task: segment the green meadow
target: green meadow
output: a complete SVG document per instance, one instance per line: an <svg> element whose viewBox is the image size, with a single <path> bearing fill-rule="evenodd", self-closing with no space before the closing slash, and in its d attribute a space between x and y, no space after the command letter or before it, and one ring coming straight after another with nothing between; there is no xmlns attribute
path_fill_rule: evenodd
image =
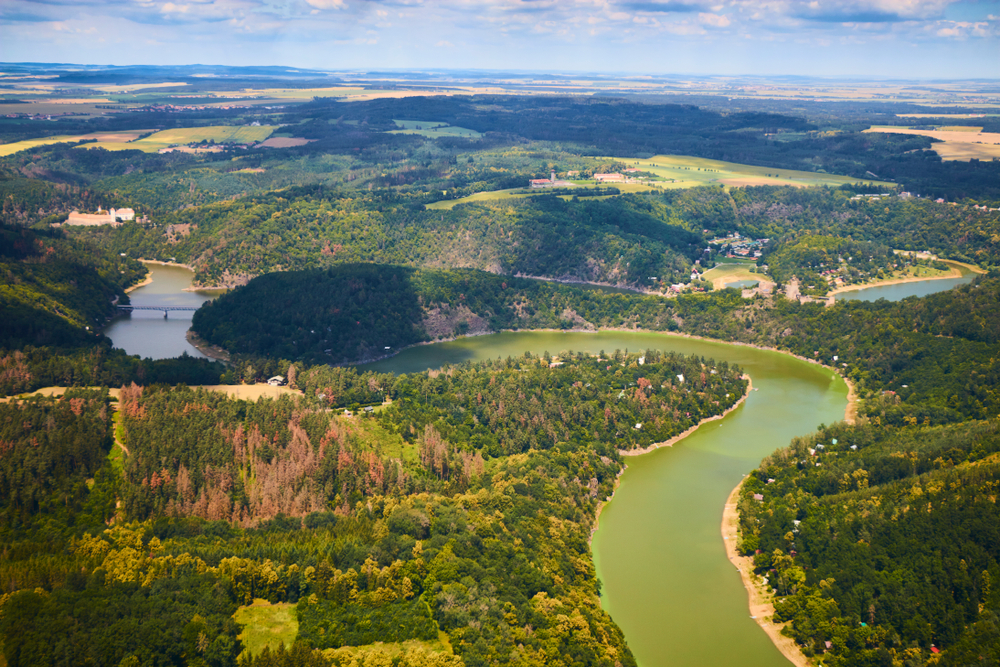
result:
<svg viewBox="0 0 1000 667"><path fill-rule="evenodd" d="M834 174L755 166L680 155L661 155L642 159L611 157L605 159L625 162L630 166L655 175L659 180L655 185L668 188L683 188L701 185L721 185L725 187L755 185L828 186L837 187L844 184L860 182L856 178ZM873 180L874 184L890 186L894 184Z"/></svg>
<svg viewBox="0 0 1000 667"><path fill-rule="evenodd" d="M267 600L257 599L250 605L239 608L233 617L243 628L240 638L246 651L255 656L266 647L277 649L281 644L290 649L298 632L298 621L295 610L295 605L288 603L271 604Z"/></svg>
<svg viewBox="0 0 1000 667"><path fill-rule="evenodd" d="M443 122L427 121L399 120L393 119L394 122L400 129L389 132L395 134L415 134L430 138L449 137L457 137L475 139L482 136L480 132L465 128L451 126Z"/></svg>

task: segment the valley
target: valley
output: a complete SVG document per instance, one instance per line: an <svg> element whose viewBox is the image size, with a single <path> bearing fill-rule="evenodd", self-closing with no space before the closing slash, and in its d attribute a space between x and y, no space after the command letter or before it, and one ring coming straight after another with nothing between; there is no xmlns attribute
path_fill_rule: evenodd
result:
<svg viewBox="0 0 1000 667"><path fill-rule="evenodd" d="M94 664L389 666L800 664L960 665L998 655L995 521L1000 277L1000 162L944 153L924 127L946 104L949 133L996 132L989 86L895 88L813 82L762 89L748 83L648 81L625 77L400 76L189 68L65 69L20 65L8 72L0 130L0 387L0 648L8 665L64 664L67 655ZM767 619L749 611L744 584L751 588Z"/></svg>

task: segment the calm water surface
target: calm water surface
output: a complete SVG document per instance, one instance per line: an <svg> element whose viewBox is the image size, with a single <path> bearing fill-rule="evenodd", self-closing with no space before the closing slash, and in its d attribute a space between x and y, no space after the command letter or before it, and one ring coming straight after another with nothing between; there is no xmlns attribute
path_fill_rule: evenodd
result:
<svg viewBox="0 0 1000 667"><path fill-rule="evenodd" d="M836 295L836 300L854 300L875 301L881 298L891 301L898 301L908 297L915 296L920 297L935 293L952 289L957 286L973 282L976 274L960 264L945 262L958 269L962 273L961 277L936 280L919 281L878 287L873 287L845 292Z"/></svg>
<svg viewBox="0 0 1000 667"><path fill-rule="evenodd" d="M134 311L130 314L119 315L103 331L113 341L114 346L132 354L155 359L172 358L186 353L191 356L205 358L203 354L187 342L185 335L191 324L193 311L172 311L165 320L161 311ZM132 305L177 306L189 306L198 307L221 294L221 290L189 292L182 291L191 285L194 273L184 267L146 264L151 273L153 282L129 293Z"/></svg>
<svg viewBox="0 0 1000 667"><path fill-rule="evenodd" d="M465 338L454 342L413 347L392 358L360 367L379 371L412 372L466 361L542 352L661 349L700 355L739 364L752 376L755 389L744 404L725 419L707 424L675 447L630 459L613 502L606 505L592 546L598 574L603 583L603 605L621 627L641 667L722 665L775 666L788 664L748 614L747 598L737 571L727 559L720 531L723 506L732 488L769 453L788 444L792 437L809 433L819 425L843 419L847 387L832 371L781 354L744 347L649 333L524 332ZM117 346L135 354L157 358L199 353L184 340L192 313L172 313L165 322L161 312L136 312L114 322L105 330ZM129 294L136 305L199 305L216 294L182 292L190 284L191 273L183 268L152 265L154 283ZM944 280L897 286L931 292L950 288Z"/></svg>
<svg viewBox="0 0 1000 667"><path fill-rule="evenodd" d="M543 352L662 349L736 362L751 375L755 388L743 406L721 421L711 422L674 447L631 459L614 499L605 508L592 546L598 574L604 585L602 605L620 625L641 667L730 665L775 667L789 664L749 616L746 593L736 569L727 559L720 530L724 505L729 493L764 456L788 444L793 436L809 433L819 425L843 419L847 389L840 377L818 366L777 353L740 346L656 334L524 332L491 335L408 349L391 359L366 365L365 369L399 372L419 371L449 363Z"/></svg>

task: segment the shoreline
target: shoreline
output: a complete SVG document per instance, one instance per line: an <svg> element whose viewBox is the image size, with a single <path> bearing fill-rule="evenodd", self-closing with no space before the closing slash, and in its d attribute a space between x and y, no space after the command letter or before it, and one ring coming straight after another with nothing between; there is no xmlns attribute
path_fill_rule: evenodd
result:
<svg viewBox="0 0 1000 667"><path fill-rule="evenodd" d="M742 377L748 380L748 385L745 393L738 401L720 414L705 418L683 432L663 442L652 444L641 450L618 450L619 455L624 457L645 455L660 448L672 446L690 435L704 424L722 419L737 408L741 406L753 390L752 381L749 375L745 374ZM605 506L613 500L620 484L621 477L628 468L627 463L623 463L622 467L617 474L611 495L607 496L605 500L601 501L596 510L593 524L588 539L588 544L592 544L592 540L599 527L599 520Z"/></svg>
<svg viewBox="0 0 1000 667"><path fill-rule="evenodd" d="M748 595L748 605L751 616L785 658L797 667L810 667L810 660L800 651L794 640L779 633L785 624L776 624L771 620L775 612L773 601L773 594L767 592L765 586L753 572L753 558L739 555L737 551L739 522L738 518L737 503L740 490L747 477L744 477L727 498L721 524L721 532L727 556L739 572L742 581Z"/></svg>
<svg viewBox="0 0 1000 667"><path fill-rule="evenodd" d="M196 334L192 329L188 329L185 334L185 338L189 344L210 359L221 361L225 363L230 363L231 359L229 353L222 348L217 346L213 346Z"/></svg>
<svg viewBox="0 0 1000 667"><path fill-rule="evenodd" d="M845 286L837 288L828 292L826 297L834 297L839 294L878 287L883 287L918 282L960 278L964 275L959 266L975 274L981 275L987 272L977 266L951 260L939 260L950 265L951 269L948 274L931 277L921 277L915 276L868 283Z"/></svg>
<svg viewBox="0 0 1000 667"><path fill-rule="evenodd" d="M428 345L451 342L464 338L469 338L506 333L580 333L595 334L605 332L642 333L685 338L728 345L737 345L786 355L813 364L818 365L831 371L844 382L848 390L844 421L853 425L856 419L858 398L853 382L840 372L838 368L821 363L815 359L811 359L782 349L739 341L729 341L678 332L608 327L595 329L553 329L549 328L531 329L512 329L455 336L427 341L422 341L398 348L392 352L378 357L350 362L326 364L333 367L361 366L392 358L408 349ZM217 348L226 354L230 354L221 348Z"/></svg>
<svg viewBox="0 0 1000 667"><path fill-rule="evenodd" d="M742 405L753 390L752 378L747 374L743 374L742 378L748 381L746 392L743 395L737 402L719 414L708 417L700 421L683 432L665 441L652 444L644 448L636 450L618 450L619 455L624 456L638 456L650 453L664 447L670 447L692 434L704 424L722 419Z"/></svg>

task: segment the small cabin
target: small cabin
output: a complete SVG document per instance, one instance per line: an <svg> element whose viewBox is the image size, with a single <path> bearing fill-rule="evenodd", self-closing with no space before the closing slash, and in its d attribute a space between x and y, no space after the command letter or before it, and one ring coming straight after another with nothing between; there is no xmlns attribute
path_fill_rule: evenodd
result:
<svg viewBox="0 0 1000 667"><path fill-rule="evenodd" d="M271 386L284 386L286 383L285 378L280 375L272 377L267 380L267 384Z"/></svg>

